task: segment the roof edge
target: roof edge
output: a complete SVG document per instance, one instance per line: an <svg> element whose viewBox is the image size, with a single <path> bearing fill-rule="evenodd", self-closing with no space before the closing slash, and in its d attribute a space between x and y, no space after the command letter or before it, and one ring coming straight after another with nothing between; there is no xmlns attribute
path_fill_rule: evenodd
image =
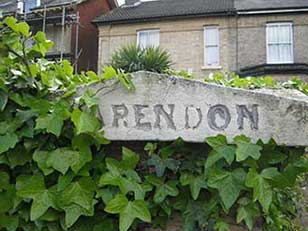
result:
<svg viewBox="0 0 308 231"><path fill-rule="evenodd" d="M226 17L231 16L235 16L236 12L232 10L227 10L229 11L211 12L212 13L193 14L174 15L168 16L159 16L144 18L126 19L116 20L102 21L104 20L95 19L91 22L97 25L107 25L126 24L135 23L146 22L159 21L168 19L172 20L185 19L197 18L204 17L212 17L224 16Z"/></svg>

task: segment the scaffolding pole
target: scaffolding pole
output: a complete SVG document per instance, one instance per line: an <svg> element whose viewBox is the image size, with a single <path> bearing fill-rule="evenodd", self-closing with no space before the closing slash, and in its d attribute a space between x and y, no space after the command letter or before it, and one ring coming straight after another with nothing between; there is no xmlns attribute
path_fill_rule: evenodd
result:
<svg viewBox="0 0 308 231"><path fill-rule="evenodd" d="M46 4L44 5L43 20L43 26L42 30L45 34L46 32L46 15L47 11L46 13L47 9Z"/></svg>
<svg viewBox="0 0 308 231"><path fill-rule="evenodd" d="M78 66L79 52L79 31L80 15L78 10L76 13L76 30L75 47L75 72L76 74L78 70Z"/></svg>
<svg viewBox="0 0 308 231"><path fill-rule="evenodd" d="M63 58L64 42L65 25L65 14L66 10L64 5L63 7L62 12L62 25L61 23L62 27L61 42L61 46L60 51L61 49L60 53L61 51L60 55L60 59L62 62Z"/></svg>

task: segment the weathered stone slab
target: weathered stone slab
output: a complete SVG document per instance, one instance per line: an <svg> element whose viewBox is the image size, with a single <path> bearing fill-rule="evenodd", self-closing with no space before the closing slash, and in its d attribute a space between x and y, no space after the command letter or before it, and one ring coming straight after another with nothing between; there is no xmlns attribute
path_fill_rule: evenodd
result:
<svg viewBox="0 0 308 231"><path fill-rule="evenodd" d="M100 100L100 114L103 120L106 137L112 140L126 141L149 140L171 141L181 136L185 141L194 142L203 142L206 137L224 133L231 142L233 137L243 134L249 137L254 141L261 139L266 142L271 138L275 139L277 143L292 146L297 145L308 146L308 97L300 92L291 90L249 90L230 88L196 81L186 80L181 78L144 72L134 73L133 81L136 87L136 91L128 91L119 84L115 85L111 81L90 86L95 90L102 88L99 94Z"/></svg>

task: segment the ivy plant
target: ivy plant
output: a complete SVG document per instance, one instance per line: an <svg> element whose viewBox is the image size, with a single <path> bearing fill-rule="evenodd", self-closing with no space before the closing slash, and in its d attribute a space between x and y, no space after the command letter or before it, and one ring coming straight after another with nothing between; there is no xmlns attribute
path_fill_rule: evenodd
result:
<svg viewBox="0 0 308 231"><path fill-rule="evenodd" d="M138 153L134 150L125 147L125 143L111 143L105 138L98 115L98 91L92 93L89 89L82 92L77 87L116 78L115 84L120 83L129 90L134 90L130 74L105 66L102 77L91 71L76 74L69 61L49 61L44 58L52 44L41 31L33 35L27 24L8 16L0 24L0 229L11 231L19 230L30 231L111 231L146 230L146 228L166 228L166 224L176 213L182 217L183 231L212 230L226 231L234 224L251 229L258 227L264 230L301 230L298 221L298 203L301 197L299 188L302 177L308 170L308 162L303 148L278 146L274 141L252 143L248 137L242 136L235 137L232 144L228 143L226 137L222 135L206 138L203 144L194 144L186 143L179 139L173 142L158 142L145 144L144 150L137 149L141 143L135 144ZM239 79L230 85L242 86L236 82L244 81ZM298 83L298 88L305 89L304 85ZM267 85L273 85L270 80L266 79Z"/></svg>

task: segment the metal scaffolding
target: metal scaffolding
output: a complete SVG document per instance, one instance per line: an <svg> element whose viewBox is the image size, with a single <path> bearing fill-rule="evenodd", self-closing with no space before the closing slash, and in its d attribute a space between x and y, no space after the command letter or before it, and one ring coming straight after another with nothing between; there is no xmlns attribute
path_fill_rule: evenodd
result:
<svg viewBox="0 0 308 231"><path fill-rule="evenodd" d="M75 29L74 37L72 37L70 42L74 41L74 53L71 53L71 56L74 60L73 64L76 73L78 69L78 60L82 52L79 48L79 39L80 21L80 17L79 12L77 9L75 1L71 0L69 3L60 5L49 6L45 4L39 8L35 8L29 15L25 11L23 15L23 20L30 22L42 23L42 30L45 34L48 31L47 24L54 23L57 21L61 24L61 32L60 45L59 56L60 60L63 60L66 48L65 43L65 32L68 25L72 26L71 35L72 36L73 26ZM73 7L73 13L71 10ZM29 17L31 13L32 17ZM50 14L48 13L53 12ZM61 14L58 13L61 12Z"/></svg>

